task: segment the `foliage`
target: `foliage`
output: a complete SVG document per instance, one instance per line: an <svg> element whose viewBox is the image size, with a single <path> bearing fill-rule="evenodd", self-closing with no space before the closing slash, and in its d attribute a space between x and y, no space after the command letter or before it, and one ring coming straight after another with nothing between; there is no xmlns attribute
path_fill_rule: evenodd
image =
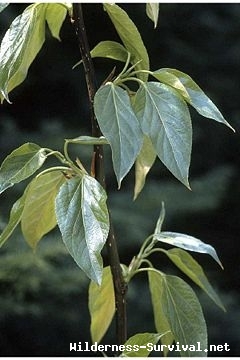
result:
<svg viewBox="0 0 240 360"><path fill-rule="evenodd" d="M119 74L110 76L97 91L94 97L94 112L102 136L81 136L71 139L65 139L62 152L40 146L33 143L27 143L14 150L3 162L0 171L0 188L2 192L22 181L31 178L21 198L13 205L8 223L0 237L0 245L4 244L20 222L25 240L34 249L42 237L57 225L61 232L63 241L68 251L78 265L91 280L89 290L89 307L91 318L91 333L93 341L101 341L111 322L114 315L114 304L116 292L116 279L112 278L112 267L103 267L101 252L110 234L110 220L106 189L94 176L94 170L89 174L79 158L71 160L68 149L70 144L92 146L111 146L113 168L119 189L123 180L135 164L134 200L145 186L146 177L157 157L179 181L189 188L189 172L192 144L192 127L190 113L188 108L190 104L201 115L231 127L213 103L189 75L177 70L167 68L150 71L148 54L138 29L123 9L116 4L104 4L103 8L108 15L122 42L102 41L91 52L92 57L110 58L124 63L123 69ZM125 341L125 345L155 343L160 340L162 345L171 346L173 342L181 344L181 356L205 356L207 347L207 330L200 303L190 286L181 278L166 274L155 268L149 258L153 254L163 253L186 275L205 291L216 304L224 310L222 303L210 284L202 268L186 250L209 254L222 266L214 247L192 236L161 230L165 215L164 203L154 231L144 242L139 252L132 260L129 266L122 265L122 274L127 285L137 273L147 272L157 333L139 333ZM23 82L30 66L45 41L45 28L47 24L53 37L59 39L60 30L67 13L72 17L72 7L64 3L52 4L39 4L29 5L13 22L3 38L0 51L0 91L1 101L9 101L9 93ZM158 5L147 4L145 11L156 27L158 19ZM45 168L39 172L49 157L54 157L59 161L59 165ZM123 352L120 356L147 356L149 352L145 350L138 352ZM199 341L203 349L202 353L189 349L188 344L197 347ZM169 250L160 247L160 243L166 243L176 247Z"/></svg>

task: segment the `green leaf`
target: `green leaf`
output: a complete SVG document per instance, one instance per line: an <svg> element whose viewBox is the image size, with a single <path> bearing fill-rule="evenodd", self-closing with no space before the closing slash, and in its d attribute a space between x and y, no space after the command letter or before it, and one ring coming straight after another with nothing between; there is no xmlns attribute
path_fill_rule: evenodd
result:
<svg viewBox="0 0 240 360"><path fill-rule="evenodd" d="M165 209L164 202L162 202L162 206L158 220L154 230L154 235L160 233L162 228L163 223L165 218Z"/></svg>
<svg viewBox="0 0 240 360"><path fill-rule="evenodd" d="M94 99L94 108L98 123L103 134L106 138L111 146L114 171L116 175L119 187L120 187L122 180L129 171L134 163L142 145L143 137L138 120L133 112L130 100L127 92L121 88L112 83L108 83L100 88L97 92Z"/></svg>
<svg viewBox="0 0 240 360"><path fill-rule="evenodd" d="M93 178L85 174L82 178L78 177L73 178L63 184L56 198L56 213L58 225L62 234L63 241L74 260L90 279L100 284L102 276L102 259L100 253L106 241L109 230L109 219L106 201L106 193L99 183Z"/></svg>
<svg viewBox="0 0 240 360"><path fill-rule="evenodd" d="M91 329L90 327L92 342L100 342L110 325L114 315L115 311L115 299L114 290L111 272L109 265L103 269L102 282L100 286L91 280L89 288L89 298L88 305L90 313L91 319Z"/></svg>
<svg viewBox="0 0 240 360"><path fill-rule="evenodd" d="M33 143L26 143L13 151L11 154L6 157L1 166L0 171L0 194L4 191L15 184L18 183L34 174L43 164L46 158L45 149L40 147Z"/></svg>
<svg viewBox="0 0 240 360"><path fill-rule="evenodd" d="M64 4L58 3L50 3L52 4L47 4L46 12L46 16L45 17L48 25L51 32L52 36L60 40L59 34L67 13L67 10Z"/></svg>
<svg viewBox="0 0 240 360"><path fill-rule="evenodd" d="M194 292L188 284L178 277L170 275L163 275L163 287L162 304L166 317L168 321L176 343L179 342L181 353L180 351L181 356L187 356L191 357L196 356L207 356L207 330L206 325L201 306ZM200 347L201 351L191 351L196 350Z"/></svg>
<svg viewBox="0 0 240 360"><path fill-rule="evenodd" d="M79 136L79 137L71 139L65 139L66 142L69 143L83 145L104 145L108 144L108 142L105 137L101 136L102 137L83 136Z"/></svg>
<svg viewBox="0 0 240 360"><path fill-rule="evenodd" d="M188 175L190 163L192 140L192 129L190 116L188 108L184 100L178 95L176 91L169 86L155 82L150 82L141 85L136 95L134 103L134 108L141 125L143 133L149 137L158 156L167 168L171 171L173 175L185 185L189 188Z"/></svg>
<svg viewBox="0 0 240 360"><path fill-rule="evenodd" d="M170 325L164 311L162 299L163 297L164 286L163 282L163 278L160 273L154 271L148 271L149 287L150 291L154 317L155 326L158 333L166 333L161 339L161 344L164 345L164 355L166 356L168 352L167 346L172 344L174 340L173 334L170 329Z"/></svg>
<svg viewBox="0 0 240 360"><path fill-rule="evenodd" d="M25 204L21 220L21 226L22 232L28 244L29 244L34 250L42 237L56 226L55 204L55 200L58 190L65 180L65 178L62 173L58 171L54 171L39 176L32 180L32 181L29 185L25 200Z"/></svg>
<svg viewBox="0 0 240 360"><path fill-rule="evenodd" d="M0 247L7 241L19 223L20 223L24 207L26 194L26 190L23 195L16 201L12 207L10 214L9 221L0 236Z"/></svg>
<svg viewBox="0 0 240 360"><path fill-rule="evenodd" d="M146 13L148 17L152 20L154 24L154 28L158 27L157 26L158 19L159 13L159 3L147 3L146 6Z"/></svg>
<svg viewBox="0 0 240 360"><path fill-rule="evenodd" d="M10 4L8 3L2 3L1 1L0 6L0 13Z"/></svg>
<svg viewBox="0 0 240 360"><path fill-rule="evenodd" d="M125 47L119 43L114 41L103 41L99 43L91 50L91 57L93 58L98 57L102 57L111 59L121 61L125 63L127 61L128 53Z"/></svg>
<svg viewBox="0 0 240 360"><path fill-rule="evenodd" d="M183 249L192 251L200 253L204 253L209 254L223 269L223 267L214 248L210 245L205 243L198 239L192 236L184 234L172 232L161 232L158 234L154 233L154 238L157 240Z"/></svg>
<svg viewBox="0 0 240 360"><path fill-rule="evenodd" d="M182 271L193 281L201 288L205 291L210 298L223 310L226 311L220 299L217 294L212 287L207 278L202 268L194 258L187 252L181 249L174 248L169 250L163 250L164 252L178 268Z"/></svg>
<svg viewBox="0 0 240 360"><path fill-rule="evenodd" d="M9 101L8 95L10 91L23 82L27 75L28 69L41 48L45 40L45 11L47 4L37 3L39 4L33 4L27 7L22 14L15 19L6 33L2 41L0 51L0 95L3 101L4 98Z"/></svg>
<svg viewBox="0 0 240 360"><path fill-rule="evenodd" d="M201 89L193 80L190 76L178 70L174 69L166 68L154 71L152 75L160 81L171 86L177 90L181 94L185 100L195 108L197 112L203 116L217 121L226 125L235 131L227 121L226 121L221 113L215 105Z"/></svg>
<svg viewBox="0 0 240 360"><path fill-rule="evenodd" d="M146 178L147 175L154 163L156 158L156 153L154 149L150 139L146 136L144 136L144 139L142 148L136 160L135 165L135 179L134 196L134 200L135 200L144 187Z"/></svg>
<svg viewBox="0 0 240 360"><path fill-rule="evenodd" d="M154 275L150 275L154 295L153 300L156 300L158 295L158 304L161 304L160 310L162 311L173 335L175 343L179 343L180 352L181 356L207 356L207 329L201 306L194 292L188 284L177 276L167 275L154 270ZM171 350L171 345L168 343L168 350ZM172 350L174 350L174 345L172 345Z"/></svg>
<svg viewBox="0 0 240 360"><path fill-rule="evenodd" d="M153 345L156 345L162 335L161 334L151 333L138 333L131 337L126 341L124 345L125 349L120 356L121 357L148 357L148 356L153 349Z"/></svg>
<svg viewBox="0 0 240 360"><path fill-rule="evenodd" d="M140 62L135 66L135 70L149 70L149 60L147 51L142 40L141 36L136 27L125 11L115 4L110 4L105 3L104 8L107 12L110 18L113 23L116 30L124 45L127 50L131 55L131 62L134 66L139 60ZM147 81L148 75L140 72L137 76L143 81Z"/></svg>

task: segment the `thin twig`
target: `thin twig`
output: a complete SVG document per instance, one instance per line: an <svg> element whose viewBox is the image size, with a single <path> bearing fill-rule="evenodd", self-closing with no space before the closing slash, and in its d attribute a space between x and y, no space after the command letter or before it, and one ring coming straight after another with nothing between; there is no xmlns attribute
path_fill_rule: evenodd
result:
<svg viewBox="0 0 240 360"><path fill-rule="evenodd" d="M127 338L126 296L127 288L122 273L116 241L112 224L110 220L110 229L106 245L107 245L109 259L113 280L115 293L116 315L116 326L117 340L118 344L124 344ZM93 63L91 58L87 35L84 23L82 5L78 3L73 3L73 22L75 26L78 42L84 68L89 100L92 129L92 136L99 137L102 135L95 117L93 103L94 105L94 97L97 90L95 73ZM92 164L92 173L102 186L105 188L105 182L104 159L103 147L100 145L95 145L94 150Z"/></svg>

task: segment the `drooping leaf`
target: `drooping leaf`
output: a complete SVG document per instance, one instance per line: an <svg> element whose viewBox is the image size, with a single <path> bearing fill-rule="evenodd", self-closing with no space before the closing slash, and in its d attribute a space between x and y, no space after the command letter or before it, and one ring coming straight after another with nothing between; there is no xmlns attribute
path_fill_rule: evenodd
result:
<svg viewBox="0 0 240 360"><path fill-rule="evenodd" d="M185 185L189 188L188 175L190 162L192 141L192 129L190 116L188 108L184 100L178 95L176 91L169 86L155 82L149 82L139 87L134 102L134 108L141 125L143 133L149 137L158 156L167 168L171 171L173 175Z"/></svg>
<svg viewBox="0 0 240 360"><path fill-rule="evenodd" d="M100 286L94 282L90 281L89 292L89 296L88 305L91 318L91 325L90 330L93 344L95 341L99 343L105 334L113 318L115 311L115 299L113 283L112 279L111 270L109 266L103 269L102 282Z"/></svg>
<svg viewBox="0 0 240 360"><path fill-rule="evenodd" d="M24 12L15 19L6 33L2 41L0 49L0 94L2 101L4 98L9 101L8 93L23 82L27 74L29 67L40 50L45 40L45 11L47 4L41 3L37 3L29 6L24 11Z"/></svg>
<svg viewBox="0 0 240 360"><path fill-rule="evenodd" d="M153 349L153 345L157 344L162 335L157 333L138 333L131 337L126 341L124 345L125 349L121 354L120 357L147 357L151 353Z"/></svg>
<svg viewBox="0 0 240 360"><path fill-rule="evenodd" d="M136 160L135 165L135 179L134 196L134 200L135 200L144 187L146 178L147 175L154 163L156 158L156 152L154 149L150 139L146 136L144 136L144 139L142 148Z"/></svg>
<svg viewBox="0 0 240 360"><path fill-rule="evenodd" d="M126 62L128 55L128 53L125 47L119 43L114 41L102 41L96 45L91 51L91 57L93 58L98 57L102 57L120 61L122 62Z"/></svg>
<svg viewBox="0 0 240 360"><path fill-rule="evenodd" d="M99 183L93 178L85 174L82 178L78 177L72 178L62 185L56 199L56 213L58 225L62 234L63 241L74 260L90 279L100 284L102 276L102 262L101 251L106 241L109 230L109 219L106 201L106 193Z"/></svg>
<svg viewBox="0 0 240 360"><path fill-rule="evenodd" d="M60 40L59 34L67 13L67 8L63 5L65 4L57 3L49 3L51 4L47 4L45 17L48 25L51 32L52 36L59 40Z"/></svg>
<svg viewBox="0 0 240 360"><path fill-rule="evenodd" d="M54 171L42 175L33 179L29 185L25 200L25 204L21 220L21 226L22 232L28 244L34 249L35 249L42 237L56 226L55 203L55 199L59 189L66 179L60 171Z"/></svg>
<svg viewBox="0 0 240 360"><path fill-rule="evenodd" d="M7 241L19 223L20 223L24 207L26 194L26 190L23 195L16 201L12 207L8 223L4 229L0 236L0 247Z"/></svg>
<svg viewBox="0 0 240 360"><path fill-rule="evenodd" d="M154 28L158 27L157 26L159 13L159 3L147 3L146 6L146 13L148 17L152 20L154 24Z"/></svg>
<svg viewBox="0 0 240 360"><path fill-rule="evenodd" d="M0 171L0 194L4 191L15 184L18 183L34 174L43 164L46 158L45 149L40 147L33 143L26 143L13 151L11 154L6 157L1 166Z"/></svg>
<svg viewBox="0 0 240 360"><path fill-rule="evenodd" d="M129 171L134 163L142 145L143 137L138 120L132 108L128 94L126 91L112 83L108 83L100 88L97 92L94 99L94 108L98 123L103 134L110 144L112 151L113 166L117 179L119 188L122 180Z"/></svg>
<svg viewBox="0 0 240 360"><path fill-rule="evenodd" d="M10 4L8 3L2 3L1 1L0 6L0 13Z"/></svg>
<svg viewBox="0 0 240 360"><path fill-rule="evenodd" d="M210 298L223 310L226 311L219 297L209 282L202 268L194 258L187 252L179 248L174 248L169 250L163 250L166 254L177 267L182 271L193 281L201 288L205 291Z"/></svg>
<svg viewBox="0 0 240 360"><path fill-rule="evenodd" d="M223 267L214 248L210 245L205 243L198 239L192 236L184 234L172 232L161 232L158 234L154 234L154 238L159 241L175 246L176 246L185 250L188 250L200 253L204 253L209 254L223 269Z"/></svg>
<svg viewBox="0 0 240 360"><path fill-rule="evenodd" d="M166 333L161 339L161 344L166 346L164 346L163 354L166 356L168 352L167 346L173 344L174 339L169 323L164 311L162 299L163 297L164 286L163 282L163 278L160 273L154 271L148 271L149 286L151 297L152 304L153 308L154 319L155 327L158 333Z"/></svg>
<svg viewBox="0 0 240 360"><path fill-rule="evenodd" d="M136 27L125 11L115 4L105 3L104 8L107 12L110 18L113 23L116 30L124 45L127 50L131 55L131 62L134 66L139 60L140 62L135 66L135 70L149 70L149 60L147 51L142 40L141 36ZM147 81L148 75L140 72L137 76L144 81Z"/></svg>
<svg viewBox="0 0 240 360"><path fill-rule="evenodd" d="M164 68L153 72L153 76L162 82L171 86L177 90L181 94L185 100L195 108L197 112L203 116L217 121L226 125L235 131L227 121L226 121L221 113L215 105L201 89L193 80L190 76L178 70L168 68Z"/></svg>
<svg viewBox="0 0 240 360"><path fill-rule="evenodd" d="M168 275L163 275L163 283L162 306L174 337L175 342L179 342L181 353L180 351L181 356L197 357L201 356L203 357L207 356L207 329L201 306L195 294L189 285L180 278L176 276ZM199 349L200 351L195 351Z"/></svg>

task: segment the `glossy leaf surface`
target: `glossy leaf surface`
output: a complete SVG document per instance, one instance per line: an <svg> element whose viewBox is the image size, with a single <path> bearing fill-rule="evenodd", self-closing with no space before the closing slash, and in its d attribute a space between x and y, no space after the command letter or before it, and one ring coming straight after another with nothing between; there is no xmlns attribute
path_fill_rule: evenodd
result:
<svg viewBox="0 0 240 360"><path fill-rule="evenodd" d="M114 25L116 30L124 45L127 50L131 55L131 62L134 66L139 60L141 62L135 66L135 70L149 70L149 61L148 54L143 42L140 34L137 29L135 25L129 17L127 13L116 4L110 4L105 3L104 8L107 12L110 18ZM144 81L146 81L149 75L141 73L137 75L137 76Z"/></svg>
<svg viewBox="0 0 240 360"><path fill-rule="evenodd" d="M92 342L94 343L95 341L99 343L105 334L113 318L115 311L115 299L113 283L112 279L111 270L109 266L103 269L102 282L100 286L94 282L90 281L89 292L89 296L88 305L91 318L91 327L90 327Z"/></svg>
<svg viewBox="0 0 240 360"><path fill-rule="evenodd" d="M22 232L28 244L34 249L35 249L42 237L56 226L55 203L55 199L59 189L66 179L60 171L54 171L42 175L33 179L29 186L26 194L24 210L22 214L21 223Z"/></svg>
<svg viewBox="0 0 240 360"><path fill-rule="evenodd" d="M178 70L174 69L167 68L163 68L154 72L153 75L160 81L173 87L182 95L185 100L195 108L197 112L203 116L217 121L226 125L234 130L229 123L225 120L223 116L216 106L193 80L190 76Z"/></svg>
<svg viewBox="0 0 240 360"><path fill-rule="evenodd" d="M10 91L20 84L26 78L29 67L41 48L45 40L45 10L47 5L43 3L37 3L29 6L24 10L24 12L15 19L6 33L2 41L0 51L0 95L2 100L5 99L9 101L8 95Z"/></svg>
<svg viewBox="0 0 240 360"><path fill-rule="evenodd" d="M0 171L0 194L4 191L15 184L18 183L34 174L43 164L46 159L45 151L46 150L33 143L26 143L13 151L11 154L6 157L1 166Z"/></svg>
<svg viewBox="0 0 240 360"><path fill-rule="evenodd" d="M137 117L132 109L129 97L126 91L112 83L108 83L97 91L94 101L94 108L98 123L103 134L110 144L112 151L113 166L117 179L119 188L122 180L132 167L141 148L143 140L143 136Z"/></svg>
<svg viewBox="0 0 240 360"><path fill-rule="evenodd" d="M187 250L188 250L200 253L204 253L209 254L223 269L223 267L219 259L215 250L211 245L207 244L196 238L192 236L184 234L172 232L162 232L158 234L154 234L154 238L159 241Z"/></svg>
<svg viewBox="0 0 240 360"><path fill-rule="evenodd" d="M99 183L93 178L85 174L82 178L76 177L71 179L61 186L60 190L56 198L56 210L57 222L61 232L63 240L69 252L79 266L90 279L100 284L101 282L103 265L102 264L101 251L107 239L109 228L109 219L106 201L106 193Z"/></svg>
<svg viewBox="0 0 240 360"><path fill-rule="evenodd" d="M8 3L2 3L1 1L0 6L0 13L10 4Z"/></svg>
<svg viewBox="0 0 240 360"><path fill-rule="evenodd" d="M134 108L141 125L143 133L149 137L158 156L163 163L172 173L179 180L189 188L188 177L190 162L192 142L192 130L191 121L187 105L177 93L169 86L155 82L149 82L139 87L134 102Z"/></svg>
<svg viewBox="0 0 240 360"><path fill-rule="evenodd" d="M225 309L220 299L217 294L212 287L207 278L202 268L194 258L187 252L181 249L174 248L169 250L164 251L174 264L182 271L193 281L201 288L202 288L207 294L221 309L225 311Z"/></svg>

